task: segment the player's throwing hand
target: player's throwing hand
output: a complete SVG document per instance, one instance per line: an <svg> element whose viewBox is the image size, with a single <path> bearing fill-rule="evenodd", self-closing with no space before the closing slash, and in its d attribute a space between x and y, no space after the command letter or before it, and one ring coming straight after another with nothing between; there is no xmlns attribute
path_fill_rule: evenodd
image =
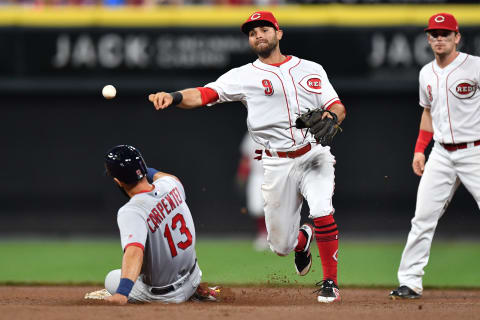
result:
<svg viewBox="0 0 480 320"><path fill-rule="evenodd" d="M422 176L425 168L425 164L426 158L424 154L419 152L415 152L412 164L412 167L415 174L419 176Z"/></svg>
<svg viewBox="0 0 480 320"><path fill-rule="evenodd" d="M117 293L109 297L106 297L104 300L110 303L119 305L123 305L127 304L128 300L129 299L125 296Z"/></svg>
<svg viewBox="0 0 480 320"><path fill-rule="evenodd" d="M171 94L164 92L157 92L159 93L151 94L149 96L149 101L153 103L156 109L157 110L164 109L171 105L173 101L173 98Z"/></svg>

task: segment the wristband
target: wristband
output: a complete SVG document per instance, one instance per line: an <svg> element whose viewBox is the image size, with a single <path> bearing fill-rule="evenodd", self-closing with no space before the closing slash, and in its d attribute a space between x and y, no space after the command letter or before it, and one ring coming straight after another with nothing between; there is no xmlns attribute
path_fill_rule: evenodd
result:
<svg viewBox="0 0 480 320"><path fill-rule="evenodd" d="M424 153L425 150L428 145L432 139L433 135L433 132L431 132L420 129L418 137L416 143L414 152Z"/></svg>
<svg viewBox="0 0 480 320"><path fill-rule="evenodd" d="M183 98L183 94L181 92L177 91L175 92L169 93L172 97L173 98L172 105L177 105L182 102Z"/></svg>
<svg viewBox="0 0 480 320"><path fill-rule="evenodd" d="M154 175L159 172L159 171L153 168L147 168L147 179L149 183L152 183L153 181Z"/></svg>
<svg viewBox="0 0 480 320"><path fill-rule="evenodd" d="M134 283L133 281L127 278L121 278L120 281L120 283L116 291L116 293L123 295L127 297L131 291L133 287Z"/></svg>

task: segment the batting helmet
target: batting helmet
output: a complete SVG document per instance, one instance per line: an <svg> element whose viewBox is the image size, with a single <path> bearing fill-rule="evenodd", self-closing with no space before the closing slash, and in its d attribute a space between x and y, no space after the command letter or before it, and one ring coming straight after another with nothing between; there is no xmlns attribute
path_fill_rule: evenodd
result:
<svg viewBox="0 0 480 320"><path fill-rule="evenodd" d="M147 170L146 164L140 152L135 147L128 145L118 145L108 151L105 157L105 166L107 174L127 184L132 184L140 180L146 176Z"/></svg>

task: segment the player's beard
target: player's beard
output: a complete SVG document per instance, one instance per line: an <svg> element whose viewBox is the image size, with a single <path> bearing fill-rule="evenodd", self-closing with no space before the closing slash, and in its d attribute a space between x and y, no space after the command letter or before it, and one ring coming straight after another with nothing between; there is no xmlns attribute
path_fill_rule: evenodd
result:
<svg viewBox="0 0 480 320"><path fill-rule="evenodd" d="M256 46L252 47L252 49L256 54L262 58L268 58L271 54L276 48L277 47L279 42L278 39L274 39L270 42L267 42L267 44L269 45L260 47Z"/></svg>

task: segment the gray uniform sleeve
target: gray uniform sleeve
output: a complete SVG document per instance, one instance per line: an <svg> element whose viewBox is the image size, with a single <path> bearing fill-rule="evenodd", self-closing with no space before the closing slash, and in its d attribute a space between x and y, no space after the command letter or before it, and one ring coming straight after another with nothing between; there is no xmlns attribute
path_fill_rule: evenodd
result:
<svg viewBox="0 0 480 320"><path fill-rule="evenodd" d="M148 233L147 225L141 212L140 212L134 208L130 208L127 206L121 208L118 213L117 220L120 232L121 241L122 249L125 250L128 246L133 245L137 246L144 249Z"/></svg>

